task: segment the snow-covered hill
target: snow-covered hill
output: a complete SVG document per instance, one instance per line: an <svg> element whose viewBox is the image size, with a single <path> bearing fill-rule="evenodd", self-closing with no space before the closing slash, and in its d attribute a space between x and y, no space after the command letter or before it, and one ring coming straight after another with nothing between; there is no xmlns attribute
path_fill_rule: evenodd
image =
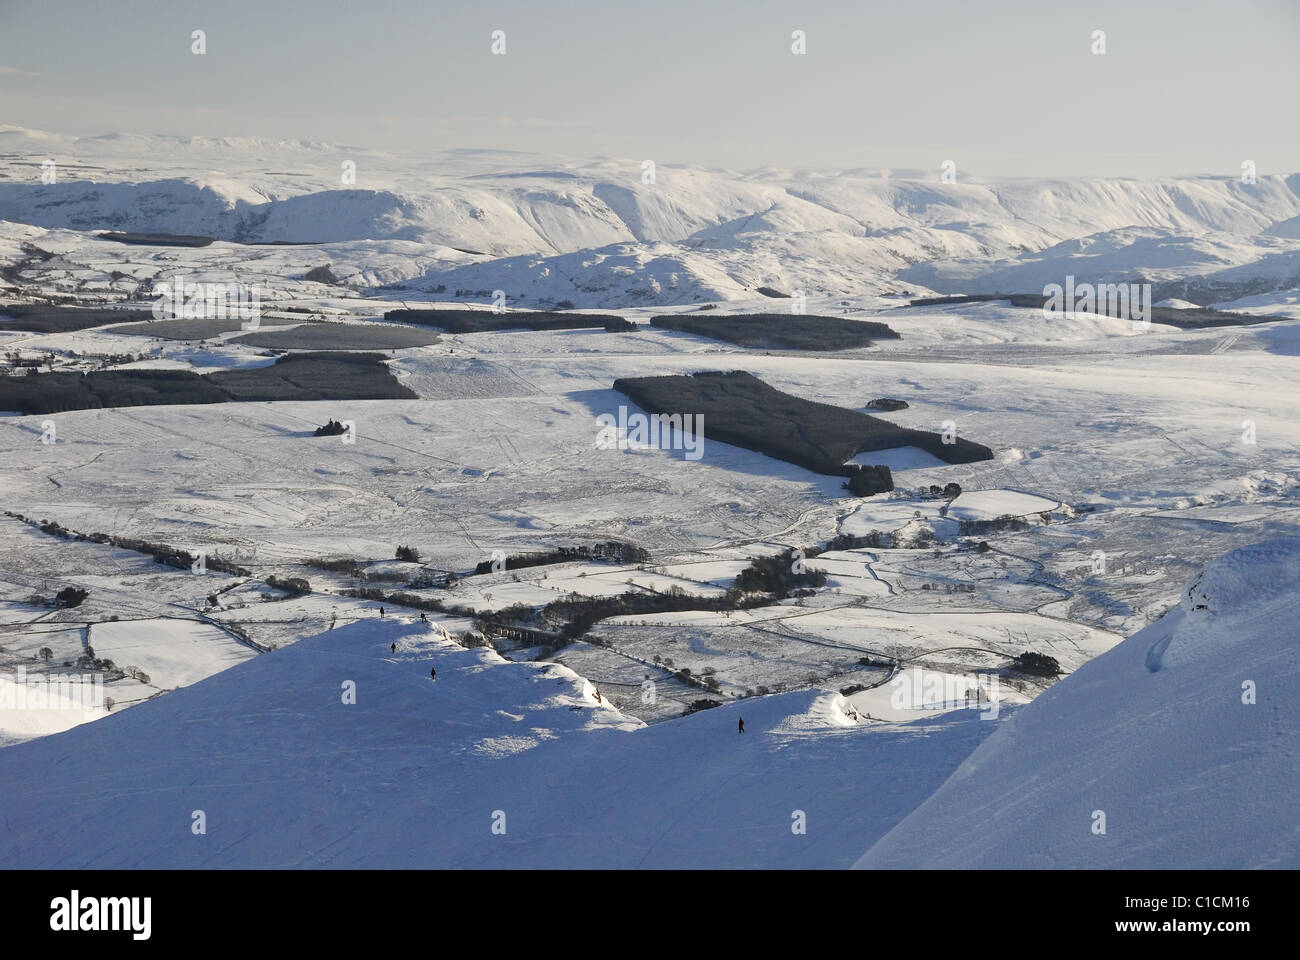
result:
<svg viewBox="0 0 1300 960"><path fill-rule="evenodd" d="M922 800L993 727L972 711L880 730L847 719L839 695L807 691L735 703L650 728L597 700L592 685L559 664L508 663L492 652L465 650L435 637L427 625L388 619L353 623L264 656L162 698L69 731L0 750L0 774L25 788L2 795L0 854L13 867L401 866L494 867L844 866ZM806 833L793 832L798 810L806 820ZM207 833L194 833L200 812ZM344 703L351 683L356 703Z"/></svg>
<svg viewBox="0 0 1300 960"><path fill-rule="evenodd" d="M0 127L0 220L50 228L198 234L241 243L411 242L469 253L476 264L437 263L404 272L417 291L499 289L528 302L569 300L579 307L614 307L752 298L758 286L835 295L899 292L1032 292L1071 273L1081 280L1166 280L1233 270L1233 296L1263 292L1297 276L1300 175L1269 175L1249 185L1232 176L1194 176L1153 180L994 180L951 183L850 172L708 171L661 164L645 183L641 161L605 159L587 162L500 152L458 151L416 158L317 143L124 135L78 138ZM59 164L56 183L42 183L42 162Z"/></svg>
<svg viewBox="0 0 1300 960"><path fill-rule="evenodd" d="M1300 650L1292 626L1300 615L1300 540L1285 537L1234 551L1215 561L1189 583L1178 608L1089 663L1000 726L927 802L867 852L859 867L1227 868L1300 866L1300 702L1294 693L1300 677Z"/></svg>
<svg viewBox="0 0 1300 960"><path fill-rule="evenodd" d="M1227 554L1190 582L1183 605L1022 708L1004 707L995 723L968 709L907 724L862 724L846 713L842 697L814 690L750 699L648 727L611 707L589 682L557 663L509 663L490 651L462 649L419 622L390 617L352 623L248 662L129 711L0 751L0 776L25 788L3 794L4 862L24 867L482 866L845 866L864 848L863 867L1296 866L1300 857L1295 811L1300 712L1292 695L1300 658L1284 628L1299 612L1300 540L1276 540Z"/></svg>

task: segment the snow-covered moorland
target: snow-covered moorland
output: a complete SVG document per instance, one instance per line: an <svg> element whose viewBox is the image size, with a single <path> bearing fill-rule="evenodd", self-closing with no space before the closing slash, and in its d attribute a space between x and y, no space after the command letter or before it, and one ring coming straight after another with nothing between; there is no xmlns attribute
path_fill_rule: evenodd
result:
<svg viewBox="0 0 1300 960"><path fill-rule="evenodd" d="M415 158L308 143L122 136L79 138L0 127L0 346L4 372L54 397L60 377L251 377L289 350L368 350L402 389L361 400L351 394L159 405L52 405L53 413L0 412L0 749L6 861L29 866L1297 866L1296 831L1285 804L1297 791L1295 656L1282 628L1294 607L1300 489L1300 254L1298 178L941 182L852 173L706 171L661 166L656 184L641 184L639 164L478 152ZM879 417L905 430L982 444L993 458L952 464L910 444L856 454L853 464L890 467L893 491L852 497L844 478L726 443L706 424L690 446L666 427L658 442L603 442L602 425L644 418L619 379L742 370L783 394ZM937 294L1034 293L1066 280L1152 284L1162 306L1232 309L1260 321L1189 329L1084 311L1052 315L1005 300L909 305ZM656 314L786 313L886 324L899 337L843 350L747 346L650 324ZM150 311L176 277L259 292L258 330L228 318L29 329L16 307L44 304ZM492 307L614 312L625 323L582 329L436 333L383 319L400 308ZM99 702L70 705L59 676L99 682ZM157 237L105 239L105 231L212 237L196 247ZM358 161L358 184L339 188L339 158ZM53 156L59 179L42 185L39 165Z"/></svg>

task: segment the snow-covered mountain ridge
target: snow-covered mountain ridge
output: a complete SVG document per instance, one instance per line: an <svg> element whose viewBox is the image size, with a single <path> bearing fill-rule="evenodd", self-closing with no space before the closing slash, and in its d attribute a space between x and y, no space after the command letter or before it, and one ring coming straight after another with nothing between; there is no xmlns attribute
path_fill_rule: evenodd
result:
<svg viewBox="0 0 1300 960"><path fill-rule="evenodd" d="M1300 175L1263 175L1250 185L1231 175L1151 179L938 181L889 177L886 172L722 171L660 165L650 174L640 161L604 159L584 162L494 151L456 151L412 157L312 143L122 135L78 138L0 127L0 219L47 228L197 234L240 243L410 242L467 254L472 260L413 270L406 283L418 290L491 288L502 269L516 283L510 297L566 299L586 308L752 298L758 286L826 294L1033 291L1071 271L1082 280L1163 279L1237 270L1239 281L1287 281L1300 273ZM43 184L41 163L56 162L56 182Z"/></svg>

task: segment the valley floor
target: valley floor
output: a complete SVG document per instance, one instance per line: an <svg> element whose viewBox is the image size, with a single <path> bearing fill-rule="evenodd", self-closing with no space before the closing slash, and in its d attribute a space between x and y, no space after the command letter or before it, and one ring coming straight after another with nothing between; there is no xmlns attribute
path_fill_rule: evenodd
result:
<svg viewBox="0 0 1300 960"><path fill-rule="evenodd" d="M126 407L0 418L0 666L15 697L22 682L71 672L101 676L108 703L0 713L0 768L30 787L3 799L9 857L29 865L849 866L922 804L988 736L1053 689L1052 680L1012 666L1023 653L1053 657L1068 680L1173 609L1196 571L1227 550L1300 531L1300 402L1294 389L1297 319L1228 330L1116 329L1103 318L1077 318L1051 328L1039 312L990 302L900 310L867 296L808 308L890 323L902 339L833 354L754 351L647 326L649 311L623 310L635 330L468 333L387 353L391 371L418 399ZM601 448L596 417L631 404L611 387L618 377L740 369L789 394L859 410L877 396L908 401L887 420L925 431L951 430L995 450L994 460L948 466L913 449L863 456L893 467L894 493L854 499L832 478L708 439L698 460L669 447ZM147 355L128 364L202 371L270 362L234 329L197 341L156 339L105 327L62 334L0 333L5 349L76 370L100 357ZM628 594L695 597L698 609L606 617L573 643L548 624L498 631L554 601ZM753 560L792 549L827 582L808 595L748 609L709 609ZM376 319L390 303L329 296L285 297L268 326L293 326L296 307L325 325ZM636 563L585 559L494 571L493 559L612 540L647 551ZM206 570L157 563L131 540L209 559ZM349 436L312 436L329 419L351 422ZM71 587L88 593L75 607L53 602ZM210 818L207 836L189 833L195 810ZM419 563L393 560L397 545L418 548ZM84 839L106 817L123 830ZM352 683L356 704L335 703ZM957 483L955 500L931 491Z"/></svg>

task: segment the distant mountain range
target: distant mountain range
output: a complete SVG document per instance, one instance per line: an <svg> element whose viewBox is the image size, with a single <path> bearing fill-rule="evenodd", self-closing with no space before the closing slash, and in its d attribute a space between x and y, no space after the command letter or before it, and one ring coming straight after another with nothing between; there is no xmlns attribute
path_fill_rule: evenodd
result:
<svg viewBox="0 0 1300 960"><path fill-rule="evenodd" d="M940 182L938 167L926 180L891 176L889 171L706 170L609 159L578 161L499 151L452 150L434 155L408 156L310 142L116 135L84 138L0 126L0 219L47 228L187 234L240 243L374 241L376 254L410 256L410 266L384 274L417 291L448 292L504 288L513 299L595 308L754 298L758 286L820 295L1033 292L1072 273L1081 281L1152 281L1161 295L1204 304L1300 285L1300 175L1262 175L1251 185L1232 175L1158 179L1004 180ZM42 183L42 162L56 162L55 183Z"/></svg>

